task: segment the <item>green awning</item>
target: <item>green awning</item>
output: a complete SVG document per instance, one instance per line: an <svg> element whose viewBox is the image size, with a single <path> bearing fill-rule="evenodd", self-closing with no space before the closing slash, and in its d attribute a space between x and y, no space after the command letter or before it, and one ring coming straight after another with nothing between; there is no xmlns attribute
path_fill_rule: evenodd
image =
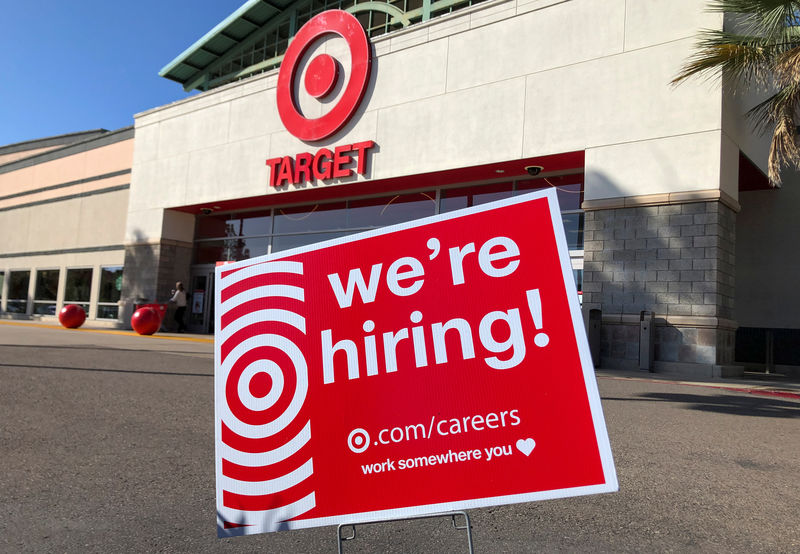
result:
<svg viewBox="0 0 800 554"><path fill-rule="evenodd" d="M248 0L248 1L177 57L160 70L159 75L179 83L187 90L202 88L202 84L212 65L234 49L245 40L283 13L283 12L297 0Z"/></svg>

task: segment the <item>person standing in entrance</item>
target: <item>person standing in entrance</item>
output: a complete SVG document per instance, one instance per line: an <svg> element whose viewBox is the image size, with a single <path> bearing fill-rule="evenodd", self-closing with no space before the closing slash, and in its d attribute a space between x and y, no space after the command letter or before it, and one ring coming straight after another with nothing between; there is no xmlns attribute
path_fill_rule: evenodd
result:
<svg viewBox="0 0 800 554"><path fill-rule="evenodd" d="M176 303L176 309L174 315L174 320L178 327L176 331L180 333L185 331L184 315L186 310L187 302L186 293L182 282L176 282L176 288L170 301Z"/></svg>

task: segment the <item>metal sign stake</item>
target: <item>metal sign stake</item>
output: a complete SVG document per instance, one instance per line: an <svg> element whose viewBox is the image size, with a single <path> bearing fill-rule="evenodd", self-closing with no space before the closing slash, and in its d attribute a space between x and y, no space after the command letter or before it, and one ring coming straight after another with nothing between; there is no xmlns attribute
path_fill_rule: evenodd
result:
<svg viewBox="0 0 800 554"><path fill-rule="evenodd" d="M343 543L356 538L356 525L368 525L378 523L384 523L394 521L406 521L444 517L450 517L455 530L466 530L467 534L468 548L469 554L474 554L474 550L471 530L472 528L469 516L466 511L454 511L443 513L417 516L391 520L378 520L362 522L355 524L339 524L337 527L337 533L338 553L343 554ZM348 536L342 536L342 529L348 527L352 529L352 534ZM458 525L456 517L460 515L463 516L465 521L464 525Z"/></svg>

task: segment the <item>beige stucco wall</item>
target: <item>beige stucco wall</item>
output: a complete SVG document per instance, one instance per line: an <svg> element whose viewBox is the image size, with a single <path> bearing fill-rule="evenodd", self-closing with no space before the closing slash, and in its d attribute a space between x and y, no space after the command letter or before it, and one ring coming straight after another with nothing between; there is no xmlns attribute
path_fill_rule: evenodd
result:
<svg viewBox="0 0 800 554"><path fill-rule="evenodd" d="M129 139L64 157L21 168L17 170L5 173L0 173L0 197L71 182L131 168L134 140ZM65 189L59 189L48 197L56 197L66 194Z"/></svg>
<svg viewBox="0 0 800 554"><path fill-rule="evenodd" d="M76 195L85 194L109 188L130 184L131 176L127 174L117 175L101 179L94 179L90 181L76 184L72 186L34 192L39 187L33 188L30 183L24 183L34 191L28 193L23 196L15 196L11 198L4 198L5 195L0 195L0 209L13 207L18 205L57 199L69 195Z"/></svg>
<svg viewBox="0 0 800 554"><path fill-rule="evenodd" d="M366 140L376 140L378 147L365 180L386 178L578 150L586 152L586 200L624 196L725 188L736 197L735 175L722 171L723 147L721 91L693 81L676 88L669 84L691 49L698 28L721 28L722 17L704 12L703 0L533 0L508 0L489 2L374 40L373 79L357 116L332 139L310 145L297 140L282 127L276 108L277 70L137 115L134 170L126 241L152 240L163 236L163 208L281 192L268 189L266 159ZM349 60L342 44L330 39L322 47L340 60Z"/></svg>
<svg viewBox="0 0 800 554"><path fill-rule="evenodd" d="M0 154L0 165L8 164L14 161L46 152L61 147L58 145L54 145L16 152L4 154Z"/></svg>
<svg viewBox="0 0 800 554"><path fill-rule="evenodd" d="M128 197L128 189L114 191L13 209L0 212L0 235L3 239L0 243L0 274L8 275L9 270L31 270L29 298L34 298L37 271L47 269L60 269L60 278L57 308L62 306L67 268L93 268L90 311L87 316L92 319L96 317L101 267L122 266L124 261L123 241Z"/></svg>
<svg viewBox="0 0 800 554"><path fill-rule="evenodd" d="M131 138L55 159L43 160L39 163L0 174L0 236L4 237L0 245L0 254L23 253L119 245L123 243L131 175L125 172L131 169L133 142ZM108 178L105 174L122 173Z"/></svg>
<svg viewBox="0 0 800 554"><path fill-rule="evenodd" d="M96 316L101 267L122 266L124 261L124 234L128 205L133 139L119 134L110 138L100 137L95 148L90 141L77 147L66 146L60 153L55 149L44 154L38 160L35 156L5 167L0 175L0 272L7 276L9 271L26 270L31 272L29 298L34 298L37 271L56 269L60 270L60 278L57 307L61 306L64 293L66 270L70 268L94 268L89 318ZM110 139L118 141L107 144Z"/></svg>
<svg viewBox="0 0 800 554"><path fill-rule="evenodd" d="M0 235L3 239L0 249L0 254L22 253L116 245L123 243L128 196L129 190L118 190L112 192L96 194L26 207L0 212Z"/></svg>

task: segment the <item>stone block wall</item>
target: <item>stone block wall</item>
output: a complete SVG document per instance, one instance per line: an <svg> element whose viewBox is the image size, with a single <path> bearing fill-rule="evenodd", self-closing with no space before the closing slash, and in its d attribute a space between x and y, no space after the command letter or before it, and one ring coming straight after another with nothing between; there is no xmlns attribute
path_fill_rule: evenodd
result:
<svg viewBox="0 0 800 554"><path fill-rule="evenodd" d="M170 291L174 289L176 281L182 281L187 291L191 286L189 282L193 248L191 244L186 244L173 241L162 240L160 246L160 262L158 267L157 286L157 295L159 299L164 298L169 298Z"/></svg>
<svg viewBox="0 0 800 554"><path fill-rule="evenodd" d="M706 366L725 366L734 364L735 336L735 327L728 327L724 323L713 326L702 326L702 322L677 324L664 317L657 317L655 320L654 355L656 370L676 370L688 364L698 364ZM639 334L640 330L638 316L621 317L604 317L601 329L600 358L600 367L626 369L637 369L639 365Z"/></svg>
<svg viewBox="0 0 800 554"><path fill-rule="evenodd" d="M603 315L601 358L604 365L627 367L636 365L639 349L639 313L644 310L653 311L656 318L655 343L655 361L665 363L720 365L733 363L734 349L733 337L736 326L734 320L735 210L719 200L711 200L656 205L587 209L585 214L583 310L600 309Z"/></svg>

